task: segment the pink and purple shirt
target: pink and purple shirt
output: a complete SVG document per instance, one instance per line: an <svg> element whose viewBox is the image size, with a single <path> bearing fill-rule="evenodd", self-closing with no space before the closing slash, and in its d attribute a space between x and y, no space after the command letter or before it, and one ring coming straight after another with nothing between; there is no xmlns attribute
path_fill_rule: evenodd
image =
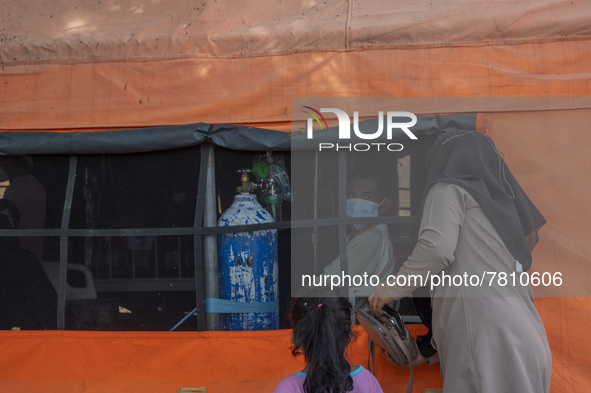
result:
<svg viewBox="0 0 591 393"><path fill-rule="evenodd" d="M350 393L384 393L377 379L367 370L361 366L358 366L358 368L350 373L353 380L353 389ZM307 374L303 372L297 372L281 380L274 391L274 393L304 393L303 385Z"/></svg>

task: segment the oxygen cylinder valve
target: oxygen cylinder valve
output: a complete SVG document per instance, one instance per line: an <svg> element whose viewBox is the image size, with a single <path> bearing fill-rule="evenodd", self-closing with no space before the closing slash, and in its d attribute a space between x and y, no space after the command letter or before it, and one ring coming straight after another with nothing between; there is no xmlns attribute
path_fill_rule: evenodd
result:
<svg viewBox="0 0 591 393"><path fill-rule="evenodd" d="M240 170L237 172L241 173L241 174L240 178L241 182L240 186L236 187L236 191L239 193L243 194L247 194L251 193L255 188L256 190L256 185L252 182L250 181L250 177L248 173L250 171L246 170Z"/></svg>

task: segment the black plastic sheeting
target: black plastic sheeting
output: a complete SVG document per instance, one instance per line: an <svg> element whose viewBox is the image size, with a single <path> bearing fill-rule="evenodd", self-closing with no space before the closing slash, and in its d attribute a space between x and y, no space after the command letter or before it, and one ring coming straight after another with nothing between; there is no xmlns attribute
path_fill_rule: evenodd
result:
<svg viewBox="0 0 591 393"><path fill-rule="evenodd" d="M315 134L313 140L307 138L306 133L294 134L253 127L227 124L213 125L205 123L195 123L186 125L148 128L101 131L71 132L0 132L0 156L54 154L66 155L75 154L121 154L147 152L174 149L209 143L228 149L244 151L283 151L305 149L316 149L319 142L333 142L338 140L338 127L333 127ZM471 114L441 116L418 116L417 124L410 129L418 137L455 129L476 130L476 114ZM377 128L377 118L359 122L359 129L374 132ZM401 129L395 129L391 141L409 140L407 136ZM351 142L363 142L352 134ZM384 132L381 138L374 140L378 142L385 139Z"/></svg>

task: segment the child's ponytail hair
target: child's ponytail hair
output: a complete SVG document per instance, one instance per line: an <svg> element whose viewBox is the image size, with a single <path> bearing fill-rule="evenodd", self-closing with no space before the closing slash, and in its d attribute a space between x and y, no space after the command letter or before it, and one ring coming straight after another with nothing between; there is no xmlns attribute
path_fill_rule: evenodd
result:
<svg viewBox="0 0 591 393"><path fill-rule="evenodd" d="M303 352L307 365L307 374L304 384L304 392L309 393L344 393L353 390L353 382L350 373L350 365L345 356L345 352L353 336L351 328L351 314L352 306L346 298L340 297L308 297L292 299L291 307L291 317L294 347L291 353L295 356Z"/></svg>

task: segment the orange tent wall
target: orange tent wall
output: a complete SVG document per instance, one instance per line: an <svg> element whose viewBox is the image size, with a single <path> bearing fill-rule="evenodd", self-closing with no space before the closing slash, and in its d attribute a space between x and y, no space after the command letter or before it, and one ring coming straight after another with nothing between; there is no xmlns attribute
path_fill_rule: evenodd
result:
<svg viewBox="0 0 591 393"><path fill-rule="evenodd" d="M291 356L290 330L248 332L151 332L66 332L8 331L0 332L0 346L3 354L0 358L0 392L41 391L47 393L79 392L92 393L111 392L177 393L179 387L207 387L209 393L248 392L272 392L277 383L284 377L303 368L303 358ZM591 308L587 299L539 298L536 303L546 327L553 356L553 368L551 392L578 393L587 390L591 363L584 355L591 346L591 340L584 331ZM386 393L397 393L405 390L409 372L389 364L381 354L376 353L376 375ZM420 393L426 388L442 388L438 365L424 365L415 369L413 392ZM357 340L350 346L349 355L352 363L367 366L367 335L356 326ZM410 325L412 335L424 333L424 326ZM571 337L568 332L580 333Z"/></svg>
<svg viewBox="0 0 591 393"><path fill-rule="evenodd" d="M586 355L591 349L591 340L584 331L591 321L591 247L587 240L590 235L589 217L591 217L591 205L588 200L591 193L591 154L591 111L587 109L574 110L497 113L484 115L481 130L491 136L499 150L503 152L508 165L524 189L547 219L547 223L539 232L540 240L533 253L532 272L562 273L564 280L561 286L537 286L534 290L537 297L535 305L543 320L550 344L553 360L551 393L586 391L591 381L591 357Z"/></svg>
<svg viewBox="0 0 591 393"><path fill-rule="evenodd" d="M591 110L497 113L488 115L488 128L484 130L495 142L500 151L504 153L507 163L522 186L546 218L547 223L539 232L540 240L533 253L534 261L531 270L541 272L562 272L564 280L563 285L539 286L534 289L536 296L591 297L591 246L587 240L590 233L589 218L591 214L591 205L588 198L591 193L591 156L588 152L591 148ZM587 314L587 321L591 321L591 314Z"/></svg>
<svg viewBox="0 0 591 393"><path fill-rule="evenodd" d="M585 97L591 95L591 30L588 18L591 8L589 2L544 0L533 2L511 2L487 0L436 2L429 0L380 2L348 0L325 2L293 0L260 0L255 4L203 0L199 5L180 1L129 4L106 0L102 2L83 0L70 4L32 0L7 0L0 5L3 17L0 30L0 130L29 130L121 128L197 123L288 123L291 115L291 97ZM446 112L462 111L461 107L448 107Z"/></svg>
<svg viewBox="0 0 591 393"><path fill-rule="evenodd" d="M140 127L183 124L198 122L260 125L265 122L273 129L278 129L278 123L291 121L291 97L589 97L591 92L591 50L588 40L471 47L428 48L387 50L380 49L352 52L321 52L233 59L217 58L180 59L145 62L103 62L87 64L58 64L20 65L5 67L0 76L4 82L0 99L0 130L33 130ZM450 105L439 113L464 112L466 108Z"/></svg>
<svg viewBox="0 0 591 393"><path fill-rule="evenodd" d="M209 393L246 392L271 392L282 378L304 368L303 357L291 357L290 330L239 332L165 333L116 332L0 332L0 345L7 356L2 356L0 363L0 390L4 392L31 391L56 392L128 392L132 391L170 393L177 392L179 387L207 387ZM409 371L391 366L379 352L376 356L377 375L384 383L385 391L396 392L407 385ZM357 339L350 345L349 354L352 363L367 366L367 337L364 331L357 326L356 331ZM415 391L420 392L423 387L441 387L441 381L437 373L430 372L438 366L417 368Z"/></svg>

